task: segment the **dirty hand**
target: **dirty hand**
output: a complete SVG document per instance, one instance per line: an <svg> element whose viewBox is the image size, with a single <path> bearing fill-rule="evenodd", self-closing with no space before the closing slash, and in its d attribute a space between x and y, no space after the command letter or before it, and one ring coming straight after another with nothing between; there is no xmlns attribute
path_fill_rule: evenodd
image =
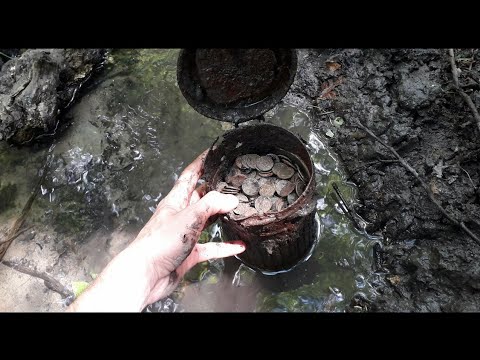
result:
<svg viewBox="0 0 480 360"><path fill-rule="evenodd" d="M69 307L68 311L140 311L147 305L167 296L174 290L185 273L196 264L203 261L235 255L245 251L245 245L241 242L197 244L197 241L209 218L214 215L231 211L238 205L238 199L232 195L227 195L214 191L204 195L205 185L195 189L197 182L203 171L203 164L208 150L200 155L184 170L171 191L159 204L154 214L132 243L116 257L112 260L91 286Z"/></svg>

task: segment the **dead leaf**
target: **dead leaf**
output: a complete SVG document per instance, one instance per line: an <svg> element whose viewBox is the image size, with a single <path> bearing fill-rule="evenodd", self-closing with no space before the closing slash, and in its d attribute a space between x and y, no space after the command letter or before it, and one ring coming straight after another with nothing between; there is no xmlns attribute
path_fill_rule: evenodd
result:
<svg viewBox="0 0 480 360"><path fill-rule="evenodd" d="M387 278L387 279L391 284L395 286L396 285L400 283L401 279L398 275L394 275Z"/></svg>
<svg viewBox="0 0 480 360"><path fill-rule="evenodd" d="M332 61L326 61L325 64L326 68L331 72L334 72L342 67L341 66L339 63Z"/></svg>
<svg viewBox="0 0 480 360"><path fill-rule="evenodd" d="M329 80L321 84L321 90L322 90L319 97L319 100L333 99L337 96L336 91L335 93L334 88L342 83L343 83L344 79L345 78L341 77L340 78L334 81L333 80Z"/></svg>

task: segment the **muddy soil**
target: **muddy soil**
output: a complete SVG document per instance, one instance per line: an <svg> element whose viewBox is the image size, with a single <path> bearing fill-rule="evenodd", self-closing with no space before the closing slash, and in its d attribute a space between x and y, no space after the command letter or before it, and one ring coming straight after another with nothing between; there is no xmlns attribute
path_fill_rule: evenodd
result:
<svg viewBox="0 0 480 360"><path fill-rule="evenodd" d="M480 307L480 245L446 219L429 199L419 183L395 158L392 153L373 140L363 130L353 125L356 118L391 146L420 174L444 208L480 237L480 170L478 163L480 156L480 135L472 113L453 88L450 60L447 49L376 49L370 50L346 49L307 51L300 61L296 80L289 96L311 108L317 121L316 128L330 138L329 143L341 158L352 182L358 185L361 205L355 210L369 223L368 231L384 235L383 246L379 246L374 264L376 271L385 273L386 284L376 287L379 294L370 311L478 311ZM458 49L456 53L457 65L460 69L460 84L480 109L480 54L476 51Z"/></svg>

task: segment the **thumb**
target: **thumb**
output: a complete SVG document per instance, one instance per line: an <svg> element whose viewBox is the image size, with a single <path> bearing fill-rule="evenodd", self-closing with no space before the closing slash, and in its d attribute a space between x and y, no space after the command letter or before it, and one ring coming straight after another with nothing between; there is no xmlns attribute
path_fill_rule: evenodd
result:
<svg viewBox="0 0 480 360"><path fill-rule="evenodd" d="M216 191L211 191L204 196L194 204L188 207L182 211L187 218L201 220L204 225L207 222L208 218L214 215L221 213L227 213L235 208L239 204L238 198L233 195L227 194L222 194Z"/></svg>
<svg viewBox="0 0 480 360"><path fill-rule="evenodd" d="M192 251L182 264L178 267L177 272L180 278L194 266L198 263L209 260L214 259L228 257L242 253L245 249L245 243L241 241L232 241L228 242L211 242L203 244L196 244Z"/></svg>

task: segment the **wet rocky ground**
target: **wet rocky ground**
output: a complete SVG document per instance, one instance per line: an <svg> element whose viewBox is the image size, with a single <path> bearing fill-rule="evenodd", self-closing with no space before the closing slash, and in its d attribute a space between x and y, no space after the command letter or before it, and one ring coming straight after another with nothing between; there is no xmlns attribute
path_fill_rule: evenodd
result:
<svg viewBox="0 0 480 360"><path fill-rule="evenodd" d="M471 111L454 89L449 54L447 49L375 49L371 50L349 49L309 50L302 58L297 80L290 94L300 103L304 102L314 110L317 129L329 137L329 144L342 160L351 181L358 185L360 204L355 210L369 223L368 231L383 234L383 246L377 248L376 271L383 272L387 281L376 289L379 294L372 307L372 311L475 311L480 310L480 267L477 260L480 255L480 245L442 215L413 175L398 162L391 152L354 125L357 119L398 152L418 173L444 208L476 234L480 236L480 168L478 164L480 153L480 133ZM457 66L460 70L459 83L472 99L476 107L480 109L480 56L477 50L456 50Z"/></svg>
<svg viewBox="0 0 480 360"><path fill-rule="evenodd" d="M28 142L32 137L41 142L33 147L9 147L4 140L0 148L0 214L5 221L0 228L5 233L34 186L38 170L47 159L51 159L51 170L46 178L27 225L35 224L35 228L19 237L8 251L9 259L28 258L66 284L79 280L88 280L130 241L189 160L211 143L211 139L224 131L223 126L198 116L183 100L175 87L174 54L147 54L143 56L128 51L116 56L129 70L119 65L98 80L95 76L94 67L102 63L103 52L71 56L64 52L40 55L31 52L32 60L47 62L52 77L21 61L21 49L1 49L5 55L15 57L15 70L5 56L0 55L2 70L0 77L0 93L0 110L9 112L0 118L0 133L10 143ZM355 295L350 303L371 311L477 311L480 307L480 267L476 261L480 253L480 246L439 212L417 180L396 159L391 153L354 124L358 119L398 152L417 171L446 210L480 236L480 171L478 164L480 153L479 132L471 112L453 87L449 55L446 49L323 49L299 51L298 75L285 101L308 113L314 128L338 155L350 181L356 184L358 191L355 209L369 224L368 232L384 237L373 253L371 269L386 281L369 281L376 295L369 300ZM10 295L0 305L0 310L18 311L61 310L65 304L39 282L21 274L2 268L0 272L0 292ZM455 50L462 88L470 95L476 107L480 109L480 54L471 50ZM340 264L345 250L320 242L321 251L336 251L335 264ZM286 308L326 311L325 297L317 307L294 305ZM327 269L321 261L312 260L306 265L326 275ZM15 126L15 111L20 111L28 121ZM32 88L32 76L35 80L49 90L42 93ZM196 123L198 132L192 137L183 131ZM40 135L55 131L59 130L52 143ZM87 90L77 92L86 79L90 79ZM328 290L326 277L316 281ZM26 98L38 99L30 109ZM17 76L16 88L6 86ZM349 265L338 265L349 271L358 271ZM143 73L135 78L135 71Z"/></svg>

